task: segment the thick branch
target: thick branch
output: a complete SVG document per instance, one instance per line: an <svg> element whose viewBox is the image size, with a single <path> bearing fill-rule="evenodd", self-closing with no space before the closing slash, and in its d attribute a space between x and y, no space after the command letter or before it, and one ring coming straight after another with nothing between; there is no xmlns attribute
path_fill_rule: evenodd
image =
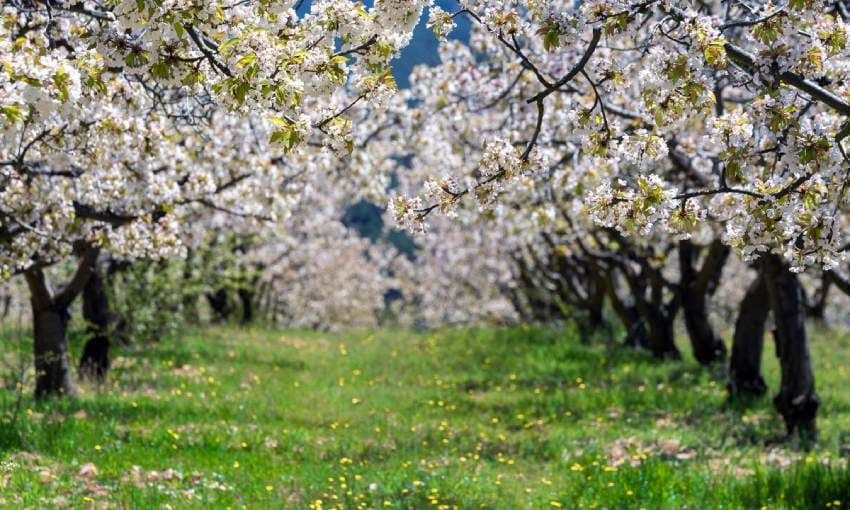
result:
<svg viewBox="0 0 850 510"><path fill-rule="evenodd" d="M84 242L82 242L77 246L78 250L79 261L75 272L70 282L57 293L54 298L54 302L61 307L68 307L78 295L82 292L89 280L95 268L98 256L100 252L100 248Z"/></svg>

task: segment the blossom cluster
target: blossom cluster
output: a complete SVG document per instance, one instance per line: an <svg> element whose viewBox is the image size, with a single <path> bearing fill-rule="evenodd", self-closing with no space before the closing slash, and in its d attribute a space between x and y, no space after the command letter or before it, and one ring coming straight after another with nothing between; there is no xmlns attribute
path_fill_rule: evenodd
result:
<svg viewBox="0 0 850 510"><path fill-rule="evenodd" d="M403 169L408 196L394 199L398 204L411 204L417 215L397 215L403 225L422 231L434 212L476 211L465 205L463 196L435 192L439 174L458 176L461 189L477 200L480 222L543 220L539 212L544 204L590 220L589 226L643 237L659 231L674 240L696 236L706 222L718 240L733 246L747 260L769 251L783 255L796 271L818 264L830 269L844 260L847 171L846 139L850 131L848 22L846 13L832 3L815 0L784 5L767 2L752 10L740 6L692 8L687 2L594 0L579 4L556 0L544 2L465 2L457 12L433 11L429 22L439 38L460 15L473 21L469 45L442 41L439 66L415 70L413 87L407 94L412 120L403 152L413 154L412 169ZM540 171L528 171L533 155L540 155Z"/></svg>

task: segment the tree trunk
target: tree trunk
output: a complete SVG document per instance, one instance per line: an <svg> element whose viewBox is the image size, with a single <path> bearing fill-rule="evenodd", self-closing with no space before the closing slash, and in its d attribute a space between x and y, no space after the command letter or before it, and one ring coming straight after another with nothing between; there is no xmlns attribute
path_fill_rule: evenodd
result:
<svg viewBox="0 0 850 510"><path fill-rule="evenodd" d="M34 361L36 374L35 398L40 399L53 396L76 396L76 390L72 382L68 356L67 325L70 318L68 306L55 300L49 287L45 273L39 268L25 271L25 276L30 290L33 322L34 350Z"/></svg>
<svg viewBox="0 0 850 510"><path fill-rule="evenodd" d="M196 255L193 249L190 246L187 250L187 254L183 264L183 281L184 287L182 291L182 314L185 321L190 324L196 324L200 323L198 305L199 293L195 292L196 284L193 274L193 267L197 264Z"/></svg>
<svg viewBox="0 0 850 510"><path fill-rule="evenodd" d="M557 318L562 318L561 310L552 302L551 295L545 287L545 283L541 280L540 275L529 266L522 256L515 256L514 261L517 265L519 279L522 286L518 290L524 297L527 304L528 315L536 322L547 323Z"/></svg>
<svg viewBox="0 0 850 510"><path fill-rule="evenodd" d="M231 313L232 309L230 304L227 289L221 288L214 292L206 294L207 299L213 313L213 322L222 323L227 321Z"/></svg>
<svg viewBox="0 0 850 510"><path fill-rule="evenodd" d="M630 348L643 349L648 349L648 335L642 321L637 323L635 328L628 331L623 341L623 345Z"/></svg>
<svg viewBox="0 0 850 510"><path fill-rule="evenodd" d="M708 365L725 360L726 356L726 348L722 341L715 333L709 322L704 294L686 292L682 299L683 313L686 327L695 359L702 365Z"/></svg>
<svg viewBox="0 0 850 510"><path fill-rule="evenodd" d="M598 270L604 273L603 281L605 286L606 294L613 310L626 330L626 335L623 343L626 347L639 348L648 348L648 343L646 326L638 310L634 305L628 304L622 299L617 291L617 281L612 270L606 270L599 266Z"/></svg>
<svg viewBox="0 0 850 510"><path fill-rule="evenodd" d="M728 248L717 242L713 243L708 250L701 270L697 273L694 267L695 247L690 241L684 240L679 243L679 258L681 279L680 294L685 324L692 347L694 356L700 364L707 365L724 360L726 356L726 348L722 340L715 333L709 321L707 307L707 297L709 289L713 282L719 280L722 269L729 252Z"/></svg>
<svg viewBox="0 0 850 510"><path fill-rule="evenodd" d="M589 295L587 300L588 316L588 322L587 326L591 334L595 334L600 329L605 326L604 312L605 292L605 288L604 284L599 277L590 273L588 269L586 272L588 283Z"/></svg>
<svg viewBox="0 0 850 510"><path fill-rule="evenodd" d="M649 349L653 356L660 359L680 359L681 355L675 343L674 322L679 305L675 295L669 302L665 304L664 293L665 284L658 272L654 272L648 264L644 264L643 271L650 274L634 279L631 287L636 296L636 306L647 324ZM648 287L649 293L648 299L645 293ZM643 289L641 285L641 279L643 283Z"/></svg>
<svg viewBox="0 0 850 510"><path fill-rule="evenodd" d="M105 287L103 277L97 267L93 272L82 293L83 301L83 316L86 322L89 338L84 346L79 366L79 373L81 378L88 378L100 382L104 381L110 365L109 353L110 345L110 337L111 313L109 307L109 302Z"/></svg>
<svg viewBox="0 0 850 510"><path fill-rule="evenodd" d="M648 345L650 350L655 357L661 359L680 359L681 355L675 344L674 337L674 315L668 311L666 306L657 307L652 306L645 316L649 325L648 330Z"/></svg>
<svg viewBox="0 0 850 510"><path fill-rule="evenodd" d="M2 314L0 318L5 319L8 317L9 312L11 305L12 299L11 295L4 295L3 297Z"/></svg>
<svg viewBox="0 0 850 510"><path fill-rule="evenodd" d="M776 325L775 336L776 348L780 363L781 373L780 391L774 399L774 405L783 418L789 435L797 434L804 439L814 439L816 435L816 415L819 404L806 334L805 317L805 300L802 287L796 274L789 271L788 266L778 255L768 255L764 262L768 296Z"/></svg>
<svg viewBox="0 0 850 510"><path fill-rule="evenodd" d="M770 308L764 276L760 274L750 286L741 302L739 314L736 322L730 362L728 390L731 396L744 395L762 396L768 391L765 382L761 374L761 361L763 348L765 325Z"/></svg>
<svg viewBox="0 0 850 510"><path fill-rule="evenodd" d="M502 286L502 295L507 298L516 312L522 322L530 322L532 319L526 308L518 291L515 287ZM263 295L267 297L263 298L266 320L271 321L273 320L271 316L271 299L264 291Z"/></svg>
<svg viewBox="0 0 850 510"><path fill-rule="evenodd" d="M119 273L131 267L131 263L124 261L118 261L111 258L106 266L105 276L103 277L104 293L107 300L106 310L108 310L109 330L110 345L115 345L130 346L132 339L131 325L122 311L109 303L110 289L114 292L115 286L118 283Z"/></svg>
<svg viewBox="0 0 850 510"><path fill-rule="evenodd" d="M243 288L239 288L237 292L242 306L242 314L241 321L244 326L253 322L254 314L253 305L254 307L254 294L250 290Z"/></svg>
<svg viewBox="0 0 850 510"><path fill-rule="evenodd" d="M634 307L628 307L626 312L629 317L623 324L628 324L627 329L626 336L622 343L627 347L647 349L649 344L648 335L645 323L638 312Z"/></svg>
<svg viewBox="0 0 850 510"><path fill-rule="evenodd" d="M39 399L54 396L73 396L77 393L72 381L68 354L67 325L70 318L69 308L73 301L85 288L96 264L99 248L78 241L73 247L79 258L76 270L70 282L62 288L54 293L41 266L37 264L23 272L30 291L33 320L34 352L34 361L36 373L35 397Z"/></svg>

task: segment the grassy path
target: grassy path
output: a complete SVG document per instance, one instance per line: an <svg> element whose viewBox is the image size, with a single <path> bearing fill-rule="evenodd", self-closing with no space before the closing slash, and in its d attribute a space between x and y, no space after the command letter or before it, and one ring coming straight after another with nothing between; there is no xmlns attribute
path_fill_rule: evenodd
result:
<svg viewBox="0 0 850 510"><path fill-rule="evenodd" d="M454 331L424 335L390 332L339 335L221 328L188 333L183 337L139 352L120 352L108 388L84 387L80 400L37 405L27 398L10 424L15 392L2 391L2 405L7 414L0 428L0 507L169 508L826 508L850 507L850 475L841 456L850 454L850 336L816 335L813 344L822 407L821 442L809 453L792 447L764 447L763 440L783 430L767 399L728 406L721 371L702 370L692 362L658 363L639 353L599 346L587 347L544 330ZM766 376L775 389L776 366L766 353Z"/></svg>

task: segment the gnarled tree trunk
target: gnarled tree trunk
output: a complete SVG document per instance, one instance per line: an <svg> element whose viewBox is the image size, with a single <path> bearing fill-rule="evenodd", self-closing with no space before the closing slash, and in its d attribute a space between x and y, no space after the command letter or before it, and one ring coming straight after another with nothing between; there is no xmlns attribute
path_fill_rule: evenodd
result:
<svg viewBox="0 0 850 510"><path fill-rule="evenodd" d="M774 405L783 418L789 435L798 434L803 438L813 439L816 435L816 415L819 403L806 333L804 292L797 276L789 270L788 266L778 255L768 255L764 262L768 296L776 325L775 336L776 348L781 370L781 381L780 390L774 399Z"/></svg>
<svg viewBox="0 0 850 510"><path fill-rule="evenodd" d="M724 360L726 356L726 348L719 336L715 334L708 317L707 297L719 280L730 249L717 240L709 246L701 269L697 271L695 267L696 248L689 240L684 240L679 243L679 260L681 279L680 291L681 303L686 327L691 343L694 356L699 363L705 365Z"/></svg>
<svg viewBox="0 0 850 510"><path fill-rule="evenodd" d="M613 270L605 270L599 268L604 274L603 280L608 298L612 308L626 330L626 336L622 343L627 347L640 348L648 348L648 343L646 326L637 309L634 305L627 303L621 298L618 292L615 276Z"/></svg>
<svg viewBox="0 0 850 510"><path fill-rule="evenodd" d="M53 396L74 396L76 391L71 378L71 372L68 354L67 327L70 316L69 307L86 285L96 262L99 249L91 246L81 244L76 247L79 257L78 267L71 281L58 292L53 291L41 266L37 264L25 271L24 274L30 291L33 320L34 350L34 361L36 373L35 398L40 399Z"/></svg>
<svg viewBox="0 0 850 510"><path fill-rule="evenodd" d="M770 308L764 275L760 274L751 284L741 302L738 316L735 327L729 370L729 378L728 388L730 396L745 395L761 396L768 390L761 374L761 362L764 340L765 325Z"/></svg>
<svg viewBox="0 0 850 510"><path fill-rule="evenodd" d="M650 267L648 263L644 263L641 275L630 275L627 271L626 276L636 300L636 307L647 326L647 343L650 351L654 357L661 359L680 359L681 355L675 343L674 324L679 305L677 295L665 302L664 291L666 283L658 272Z"/></svg>
<svg viewBox="0 0 850 510"><path fill-rule="evenodd" d="M190 290L195 288L196 283L193 274L193 267L200 263L197 259L197 255L191 247L187 247L187 252L185 260L183 262L183 269L182 276L184 284L181 307L183 319L190 324L198 324L200 321L200 316L198 308L198 301L199 297L197 292Z"/></svg>
<svg viewBox="0 0 850 510"><path fill-rule="evenodd" d="M215 291L206 294L207 300L213 313L213 321L219 323L223 323L228 320L233 310L229 298L228 291L224 288L220 288Z"/></svg>
<svg viewBox="0 0 850 510"><path fill-rule="evenodd" d="M12 299L11 295L7 294L2 297L2 306L0 306L0 318L4 319L8 317L9 312L11 305Z"/></svg>
<svg viewBox="0 0 850 510"><path fill-rule="evenodd" d="M89 338L84 346L79 365L79 373L82 378L89 378L96 381L103 382L110 366L110 360L109 356L111 315L104 279L99 269L95 267L83 291L83 316L86 322Z"/></svg>
<svg viewBox="0 0 850 510"><path fill-rule="evenodd" d="M518 271L518 276L521 286L518 290L524 298L528 315L536 322L546 323L556 319L563 318L562 309L553 302L551 290L546 288L547 283L539 272L533 269L520 253L512 256Z"/></svg>
<svg viewBox="0 0 850 510"><path fill-rule="evenodd" d="M56 302L51 297L44 273L40 269L26 272L26 278L31 292L34 344L34 360L36 375L35 397L39 399L50 396L74 396L76 391L72 381L68 354L67 327L70 316L68 306Z"/></svg>
<svg viewBox="0 0 850 510"><path fill-rule="evenodd" d="M585 267L585 277L588 289L587 298L583 303L583 307L586 311L586 324L584 327L584 335L589 338L605 326L604 312L605 292L604 284L599 276L590 272Z"/></svg>
<svg viewBox="0 0 850 510"><path fill-rule="evenodd" d="M675 311L675 305L668 305L662 304L659 306L652 306L645 315L648 325L648 345L650 350L655 357L662 359L680 359L681 355L675 343L674 327Z"/></svg>
<svg viewBox="0 0 850 510"><path fill-rule="evenodd" d="M252 323L254 318L254 294L251 290L244 288L239 288L237 292L240 299L242 311L241 322L244 325Z"/></svg>

